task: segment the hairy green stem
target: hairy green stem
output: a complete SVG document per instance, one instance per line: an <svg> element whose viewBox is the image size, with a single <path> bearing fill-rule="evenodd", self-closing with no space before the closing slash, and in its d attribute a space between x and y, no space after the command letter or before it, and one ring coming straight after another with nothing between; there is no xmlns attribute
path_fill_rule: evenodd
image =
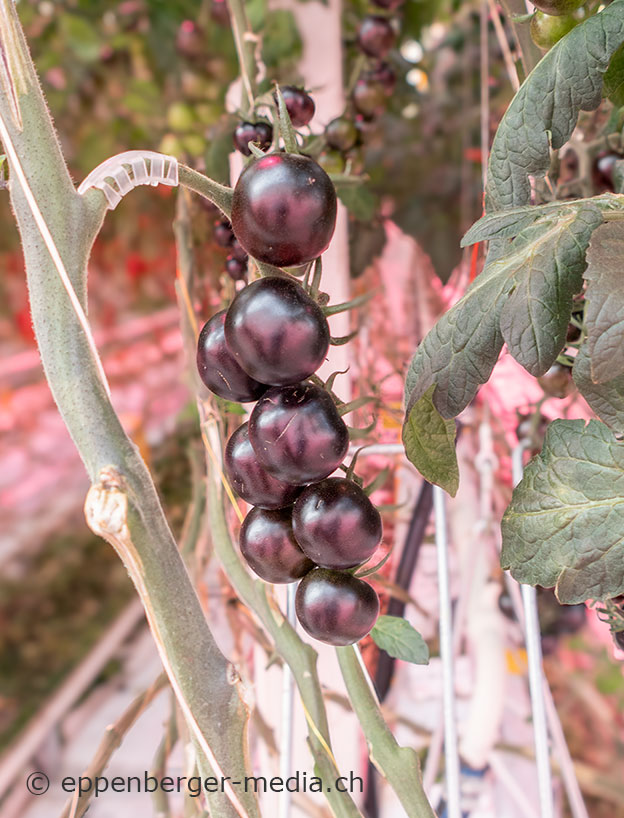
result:
<svg viewBox="0 0 624 818"><path fill-rule="evenodd" d="M336 648L339 663L352 706L359 720L368 744L371 760L395 791L403 807L408 818L436 818L432 809L424 792L418 756L413 749L399 746L385 721L376 698L371 690L360 665L353 646Z"/></svg>
<svg viewBox="0 0 624 818"><path fill-rule="evenodd" d="M332 755L326 709L316 667L317 654L309 645L302 641L267 592L267 586L249 575L234 547L225 514L220 474L216 463L220 462L220 440L216 419L210 418L204 424L209 451L208 464L208 498L209 516L215 551L240 599L256 614L274 642L276 651L290 667L304 707L309 728L308 742L315 761L317 774L327 783L335 781L340 775ZM330 784L331 792L324 787L324 793L336 818L355 818L361 815L349 793L343 793Z"/></svg>
<svg viewBox="0 0 624 818"><path fill-rule="evenodd" d="M229 187L219 183L185 165L179 164L179 182L181 186L188 188L210 200L214 204L230 219L231 214L233 190Z"/></svg>
<svg viewBox="0 0 624 818"><path fill-rule="evenodd" d="M93 483L85 508L89 525L116 548L137 587L167 674L201 754L204 770L239 777L247 773L246 727L248 714L242 699L237 676L215 642L163 512L153 482L136 446L128 438L111 404L84 331L64 287L17 174L20 167L82 306L86 311L86 269L91 247L106 212L106 198L97 190L80 197L73 188L34 69L12 0L0 0L0 53L4 59L0 99L0 116L15 154L10 166L9 193L23 243L33 323L46 376L59 409ZM214 813L229 818L260 815L254 795L235 791L228 785L227 791L209 795Z"/></svg>
<svg viewBox="0 0 624 818"><path fill-rule="evenodd" d="M256 79L258 71L256 60L256 39L250 27L243 0L227 0L230 14L230 20L238 58L243 90L241 109L244 117L250 116L254 110L257 83Z"/></svg>

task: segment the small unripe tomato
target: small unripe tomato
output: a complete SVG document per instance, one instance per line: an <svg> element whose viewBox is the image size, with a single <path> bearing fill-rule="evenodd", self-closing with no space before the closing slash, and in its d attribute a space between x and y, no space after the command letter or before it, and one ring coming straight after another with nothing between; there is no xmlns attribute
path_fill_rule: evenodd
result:
<svg viewBox="0 0 624 818"><path fill-rule="evenodd" d="M342 174L345 170L346 166L346 162L343 154L337 151L324 151L317 159L318 164L329 174Z"/></svg>
<svg viewBox="0 0 624 818"><path fill-rule="evenodd" d="M534 15L531 21L530 28L531 37L536 45L543 50L548 50L553 46L576 26L581 20L583 16L569 14L557 16L553 16L545 14L538 10Z"/></svg>
<svg viewBox="0 0 624 818"><path fill-rule="evenodd" d="M358 132L352 120L345 116L341 116L334 119L329 122L325 129L325 139L329 147L342 152L346 152L355 146L358 140Z"/></svg>
<svg viewBox="0 0 624 818"><path fill-rule="evenodd" d="M357 81L353 90L353 103L357 111L366 119L370 119L382 114L386 107L386 92L381 84L361 77Z"/></svg>
<svg viewBox="0 0 624 818"><path fill-rule="evenodd" d="M532 0L535 7L542 12L551 16L555 16L568 15L585 5L588 0Z"/></svg>
<svg viewBox="0 0 624 818"><path fill-rule="evenodd" d="M167 111L167 123L172 130L183 133L193 130L197 123L197 119L191 106L182 102L178 102L172 104Z"/></svg>

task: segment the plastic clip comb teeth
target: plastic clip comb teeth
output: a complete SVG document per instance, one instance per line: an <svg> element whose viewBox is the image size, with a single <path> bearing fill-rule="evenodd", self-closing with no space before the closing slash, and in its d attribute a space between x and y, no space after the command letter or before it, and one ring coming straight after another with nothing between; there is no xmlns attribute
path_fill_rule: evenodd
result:
<svg viewBox="0 0 624 818"><path fill-rule="evenodd" d="M173 187L179 185L177 158L151 151L135 151L122 153L110 158L96 167L83 181L78 188L78 193L83 196L90 188L97 188L103 192L108 202L108 209L113 210L127 193L139 185L148 185L155 186L162 184Z"/></svg>

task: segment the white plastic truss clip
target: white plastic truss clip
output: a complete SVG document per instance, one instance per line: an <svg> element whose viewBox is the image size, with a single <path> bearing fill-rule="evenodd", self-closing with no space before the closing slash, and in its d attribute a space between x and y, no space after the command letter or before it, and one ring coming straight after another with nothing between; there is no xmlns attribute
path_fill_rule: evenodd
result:
<svg viewBox="0 0 624 818"><path fill-rule="evenodd" d="M114 210L124 196L137 186L144 185L156 186L162 184L173 187L179 184L177 158L152 151L133 150L121 153L108 159L96 167L83 181L78 188L78 193L83 196L90 188L97 188L103 192L108 202L108 209Z"/></svg>

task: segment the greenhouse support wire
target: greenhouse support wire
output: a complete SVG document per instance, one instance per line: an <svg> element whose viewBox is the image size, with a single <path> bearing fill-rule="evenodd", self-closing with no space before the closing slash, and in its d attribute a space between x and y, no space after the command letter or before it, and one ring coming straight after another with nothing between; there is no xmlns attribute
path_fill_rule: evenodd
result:
<svg viewBox="0 0 624 818"><path fill-rule="evenodd" d="M286 781L291 773L294 721L294 681L291 669L288 664L284 662L282 672L282 696L280 746L280 776L282 781ZM286 619L296 629L295 603L296 583L291 583L287 586ZM291 794L287 787L281 794L279 802L278 818L290 818L291 810Z"/></svg>
<svg viewBox="0 0 624 818"><path fill-rule="evenodd" d="M544 677L542 663L541 638L537 607L537 596L535 587L522 583L521 589L525 618L525 634L528 664L530 694L533 719L533 725L541 818L554 818L554 809L550 757L544 693ZM520 443L512 452L512 476L514 487L521 481L523 473L523 453L525 449L524 443Z"/></svg>
<svg viewBox="0 0 624 818"><path fill-rule="evenodd" d="M435 485L433 489L436 546L438 571L440 624L440 653L442 665L443 687L444 746L446 770L447 818L461 818L460 791L460 774L455 703L453 644L451 603L448 562L448 547L445 492L439 487Z"/></svg>

